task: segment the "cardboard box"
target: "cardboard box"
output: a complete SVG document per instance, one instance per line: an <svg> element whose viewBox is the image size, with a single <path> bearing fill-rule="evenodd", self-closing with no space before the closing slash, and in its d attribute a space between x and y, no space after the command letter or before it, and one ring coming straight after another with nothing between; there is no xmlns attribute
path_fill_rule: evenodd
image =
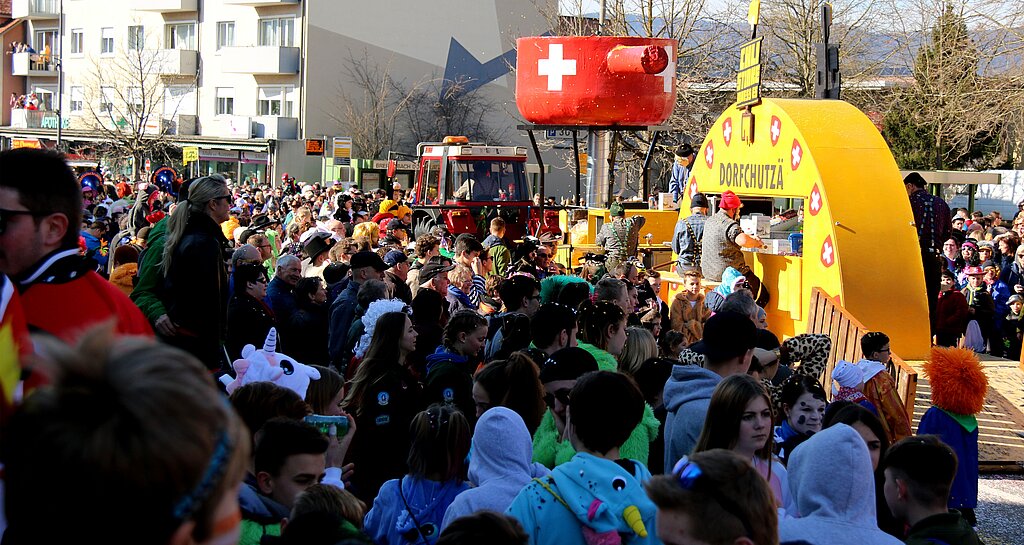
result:
<svg viewBox="0 0 1024 545"><path fill-rule="evenodd" d="M658 210L678 210L678 204L672 202L672 194L668 192L661 192L658 196Z"/></svg>
<svg viewBox="0 0 1024 545"><path fill-rule="evenodd" d="M740 222L741 229L747 234L757 236L763 239L769 238L771 234L771 225L770 223L771 217L759 214L754 214L746 217L741 217Z"/></svg>
<svg viewBox="0 0 1024 545"><path fill-rule="evenodd" d="M767 246L767 252L778 255L793 254L792 245L789 239L768 239L764 241Z"/></svg>

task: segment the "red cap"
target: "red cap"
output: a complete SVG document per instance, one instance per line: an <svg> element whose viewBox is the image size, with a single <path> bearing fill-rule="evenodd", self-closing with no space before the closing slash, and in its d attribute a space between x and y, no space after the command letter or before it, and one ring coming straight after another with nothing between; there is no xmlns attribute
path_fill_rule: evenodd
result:
<svg viewBox="0 0 1024 545"><path fill-rule="evenodd" d="M733 209L740 208L742 204L738 196L732 190L727 190L721 194L721 199L719 207L723 209Z"/></svg>

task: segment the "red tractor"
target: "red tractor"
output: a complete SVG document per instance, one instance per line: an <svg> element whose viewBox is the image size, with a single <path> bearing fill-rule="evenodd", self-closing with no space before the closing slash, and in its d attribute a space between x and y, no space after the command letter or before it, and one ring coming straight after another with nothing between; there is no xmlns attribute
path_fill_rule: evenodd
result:
<svg viewBox="0 0 1024 545"><path fill-rule="evenodd" d="M506 223L506 238L513 240L521 239L526 235L549 233L559 236L558 211L551 209L542 210L533 203L526 175L527 152L525 147L507 146L492 146L480 143L471 143L465 136L447 136L440 142L424 142L417 145L418 171L412 201L414 234L418 236L443 223L452 235L470 233L478 236L480 240L487 236L490 222L495 217L502 217Z"/></svg>

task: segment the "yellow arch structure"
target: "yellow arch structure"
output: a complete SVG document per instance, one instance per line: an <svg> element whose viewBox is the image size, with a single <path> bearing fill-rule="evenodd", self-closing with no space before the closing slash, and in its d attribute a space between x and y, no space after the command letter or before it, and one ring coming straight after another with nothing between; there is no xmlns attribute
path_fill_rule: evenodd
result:
<svg viewBox="0 0 1024 545"><path fill-rule="evenodd" d="M834 100L765 99L751 110L754 116L753 141L741 136L744 112L733 105L720 116L697 152L687 190L680 204L680 219L690 214L689 200L696 191L715 195L729 189L741 196L804 198L803 256L745 253L747 262L773 293L767 311L769 328L782 338L806 332L812 286L822 288L870 329L887 332L892 341L892 349L906 359L926 359L930 345L929 321L922 265L913 216L897 165L878 130L862 112L845 102Z"/></svg>

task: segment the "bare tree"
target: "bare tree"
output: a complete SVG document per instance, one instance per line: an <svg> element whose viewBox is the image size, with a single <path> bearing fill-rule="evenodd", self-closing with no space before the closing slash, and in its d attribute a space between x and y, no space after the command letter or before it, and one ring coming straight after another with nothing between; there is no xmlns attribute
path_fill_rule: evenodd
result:
<svg viewBox="0 0 1024 545"><path fill-rule="evenodd" d="M438 141L443 137L449 135L464 135L475 141L497 143L506 139L507 135L504 130L495 128L488 120L490 114L500 109L496 103L482 92L483 88L467 90L467 81L447 81L441 78L432 78L409 90L407 107L403 110L404 146L413 148L417 142Z"/></svg>
<svg viewBox="0 0 1024 545"><path fill-rule="evenodd" d="M911 83L897 91L893 107L887 112L885 134L901 165L910 168L992 168L1019 160L1021 122L1024 111L1024 41L1020 30L1024 9L1017 3L996 4L985 0L908 0L895 3L900 44L911 63L909 69L913 75Z"/></svg>
<svg viewBox="0 0 1024 545"><path fill-rule="evenodd" d="M168 137L178 132L174 123L179 104L166 102L165 90L171 78L179 85L194 89L196 85L196 76L167 76L175 70L169 70L170 57L139 42L116 50L113 56L93 58L84 80L84 109L87 114L86 124L104 138L100 146L108 155L133 158L133 176L138 176L145 158L168 158L174 148Z"/></svg>
<svg viewBox="0 0 1024 545"><path fill-rule="evenodd" d="M333 109L323 112L351 136L356 157L369 159L379 159L395 147L400 120L409 103L410 93L390 76L390 63L383 66L374 63L369 57L365 50L359 58L351 55L343 66L342 78L338 82ZM345 92L350 89L355 92Z"/></svg>

